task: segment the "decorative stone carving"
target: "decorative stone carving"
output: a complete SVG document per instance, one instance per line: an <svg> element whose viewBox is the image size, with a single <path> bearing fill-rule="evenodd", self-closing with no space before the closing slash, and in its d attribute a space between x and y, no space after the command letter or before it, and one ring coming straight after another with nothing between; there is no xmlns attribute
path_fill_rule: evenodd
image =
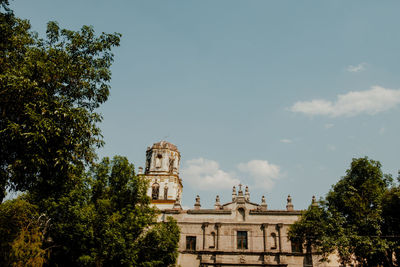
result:
<svg viewBox="0 0 400 267"><path fill-rule="evenodd" d="M245 197L246 201L250 201L250 195L249 190L247 185L245 188Z"/></svg>
<svg viewBox="0 0 400 267"><path fill-rule="evenodd" d="M215 205L215 209L218 209L216 210L221 209L221 207L219 195L216 196L216 201L214 207Z"/></svg>
<svg viewBox="0 0 400 267"><path fill-rule="evenodd" d="M168 198L168 187L166 184L164 187L164 200L167 200Z"/></svg>
<svg viewBox="0 0 400 267"><path fill-rule="evenodd" d="M243 196L243 192L241 186L242 188L242 184L239 184L238 196Z"/></svg>
<svg viewBox="0 0 400 267"><path fill-rule="evenodd" d="M235 201L236 197L237 197L236 188L237 187L233 186L232 193L232 202Z"/></svg>
<svg viewBox="0 0 400 267"><path fill-rule="evenodd" d="M294 207L292 203L292 199L290 195L288 195L286 208L288 212L289 211L293 211L294 209Z"/></svg>
<svg viewBox="0 0 400 267"><path fill-rule="evenodd" d="M159 185L157 182L153 184L152 187L152 199L155 200L159 199Z"/></svg>
<svg viewBox="0 0 400 267"><path fill-rule="evenodd" d="M318 207L318 202L316 201L316 197L314 196L312 196L312 202L311 206L316 207Z"/></svg>
<svg viewBox="0 0 400 267"><path fill-rule="evenodd" d="M262 196L261 201L261 209L262 211L266 211L267 210L267 206L265 196Z"/></svg>
<svg viewBox="0 0 400 267"><path fill-rule="evenodd" d="M182 210L182 207L180 203L180 194L178 194L176 198L175 202L173 206L173 209L178 210Z"/></svg>
<svg viewBox="0 0 400 267"><path fill-rule="evenodd" d="M197 210L199 210L201 206L200 202L200 198L198 194L195 199L194 209Z"/></svg>

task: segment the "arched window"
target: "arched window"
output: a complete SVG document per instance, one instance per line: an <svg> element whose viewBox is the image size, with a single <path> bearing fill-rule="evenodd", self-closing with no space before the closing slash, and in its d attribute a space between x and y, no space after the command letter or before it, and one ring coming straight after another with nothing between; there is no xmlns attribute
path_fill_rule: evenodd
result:
<svg viewBox="0 0 400 267"><path fill-rule="evenodd" d="M168 198L168 186L165 186L164 189L164 200L167 200Z"/></svg>
<svg viewBox="0 0 400 267"><path fill-rule="evenodd" d="M154 183L152 186L152 199L154 200L159 199L159 185L158 183Z"/></svg>
<svg viewBox="0 0 400 267"><path fill-rule="evenodd" d="M239 216L238 217L240 218L237 218L241 221L245 221L245 210L243 208L239 208L238 211Z"/></svg>
<svg viewBox="0 0 400 267"><path fill-rule="evenodd" d="M216 246L216 236L215 232L211 232L211 243L210 248L215 248Z"/></svg>
<svg viewBox="0 0 400 267"><path fill-rule="evenodd" d="M275 233L272 233L271 236L273 240L273 247L272 245L271 249L276 249L277 247L277 237Z"/></svg>
<svg viewBox="0 0 400 267"><path fill-rule="evenodd" d="M158 168L161 168L162 166L162 155L160 154L158 154L156 158L156 160L155 164L156 166L154 167Z"/></svg>

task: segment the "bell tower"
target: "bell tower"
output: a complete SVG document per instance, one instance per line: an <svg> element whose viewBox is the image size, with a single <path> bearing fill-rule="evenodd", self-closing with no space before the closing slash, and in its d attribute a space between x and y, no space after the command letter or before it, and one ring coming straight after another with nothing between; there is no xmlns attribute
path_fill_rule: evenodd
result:
<svg viewBox="0 0 400 267"><path fill-rule="evenodd" d="M146 151L146 163L144 175L149 182L149 188L147 194L151 199L151 203L160 209L181 209L180 203L180 199L182 192L182 181L179 177L180 154L176 146L166 141L159 141L161 142L154 143L152 147L148 147Z"/></svg>

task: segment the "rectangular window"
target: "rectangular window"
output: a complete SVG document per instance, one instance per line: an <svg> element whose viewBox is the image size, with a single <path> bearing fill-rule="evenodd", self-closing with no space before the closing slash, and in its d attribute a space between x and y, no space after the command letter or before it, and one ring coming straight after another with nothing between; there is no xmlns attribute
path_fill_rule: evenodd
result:
<svg viewBox="0 0 400 267"><path fill-rule="evenodd" d="M186 250L196 250L196 236L186 236Z"/></svg>
<svg viewBox="0 0 400 267"><path fill-rule="evenodd" d="M292 252L295 253L302 253L302 244L299 242L298 242L294 241L296 242L291 242Z"/></svg>
<svg viewBox="0 0 400 267"><path fill-rule="evenodd" d="M240 249L248 249L248 238L247 231L237 231L237 248Z"/></svg>

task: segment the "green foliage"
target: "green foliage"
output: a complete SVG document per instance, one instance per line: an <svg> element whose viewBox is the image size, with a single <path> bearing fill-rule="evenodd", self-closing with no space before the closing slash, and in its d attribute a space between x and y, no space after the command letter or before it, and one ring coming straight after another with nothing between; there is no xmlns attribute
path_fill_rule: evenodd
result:
<svg viewBox="0 0 400 267"><path fill-rule="evenodd" d="M39 225L29 225L22 228L19 234L13 242L12 242L10 255L12 264L11 265L16 267L33 266L31 267L43 266L46 261L47 253L43 246L43 242L44 236L40 229Z"/></svg>
<svg viewBox="0 0 400 267"><path fill-rule="evenodd" d="M94 165L85 180L83 187L78 187L68 196L61 199L53 210L58 213L59 218L52 227L51 234L55 244L50 262L62 266L168 266L175 263L177 255L177 244L179 240L179 229L175 221L170 220L166 223L156 223L158 211L150 206L150 200L146 195L148 185L142 176L135 176L134 167L125 157L115 156L112 161L105 157L100 163Z"/></svg>
<svg viewBox="0 0 400 267"><path fill-rule="evenodd" d="M375 266L380 265L393 266L392 256L399 244L391 241L387 238L388 233L396 233L398 229L398 207L396 188L390 188L392 181L391 176L383 175L380 163L366 158L359 158L352 161L350 168L346 171L346 175L334 185L319 207L310 207L296 223L290 228L290 236L291 240L299 239L311 246L323 256L322 260L327 260L327 255L333 251L337 252L343 264L354 262L364 266Z"/></svg>
<svg viewBox="0 0 400 267"><path fill-rule="evenodd" d="M388 244L387 258L387 262L396 266L400 266L400 203L400 186L395 186L386 191L383 197L382 212L382 217L383 221L382 226L382 232ZM391 256L393 252L394 258L394 263Z"/></svg>
<svg viewBox="0 0 400 267"><path fill-rule="evenodd" d="M316 251L320 253L325 261L328 257L334 250L333 245L331 240L327 237L329 233L334 233L337 222L333 220L331 215L325 208L317 206L310 206L302 215L296 223L292 225L288 232L289 239L293 242L296 242L301 244L305 244L307 254L311 252L312 246L318 250Z"/></svg>
<svg viewBox="0 0 400 267"><path fill-rule="evenodd" d="M0 204L0 266L42 266L45 262L47 257L47 253L43 246L44 234L42 225L40 223L37 207L30 203L22 197L12 200L10 200Z"/></svg>
<svg viewBox="0 0 400 267"><path fill-rule="evenodd" d="M8 6L8 0L0 0L0 251L0 266L40 266L45 263L54 266L168 266L176 262L179 230L175 220L157 224L158 211L150 206L150 201L146 194L147 184L143 177L134 175L134 166L124 157L115 157L111 161L107 158L95 164L95 149L102 145L101 134L97 124L103 118L94 110L108 99L111 75L110 68L113 59L112 48L119 45L120 34L104 34L96 36L92 27L83 26L80 31L61 29L55 21L47 24L46 38L42 39L30 29L29 21L16 18ZM7 189L25 192L24 198L2 203ZM44 227L40 218L49 218Z"/></svg>
<svg viewBox="0 0 400 267"><path fill-rule="evenodd" d="M328 194L326 198L329 205L329 209L335 211L336 217L340 218L343 222L340 226L342 227L345 234L342 239L346 238L346 243L350 245L345 248L349 254L354 255L357 261L363 264L369 264L376 265L380 263L385 252L386 246L386 242L381 238L382 210L381 204L383 195L388 185L386 180L382 172L380 163L366 158L353 159L351 166L344 177L338 182Z"/></svg>
<svg viewBox="0 0 400 267"><path fill-rule="evenodd" d="M0 12L0 172L0 201L4 198L5 188L36 193L39 199L46 195L56 198L60 193L69 191L76 182L75 167L92 161L95 156L94 149L102 145L100 131L96 124L101 120L101 116L93 111L108 98L111 75L110 68L113 57L111 47L119 45L120 34L102 34L96 38L93 28L85 26L77 32L59 28L56 22L48 22L46 39L40 39L37 34L31 31L29 22L16 17L7 9L7 1L1 1L4 11Z"/></svg>
<svg viewBox="0 0 400 267"><path fill-rule="evenodd" d="M178 254L178 244L179 240L180 232L179 228L175 221L172 217L168 217L167 222L159 224L154 227L147 232L144 238L140 242L141 246L141 250L139 251L137 265L145 267L158 267L169 266L175 264ZM162 252L168 252L166 253L160 253Z"/></svg>

